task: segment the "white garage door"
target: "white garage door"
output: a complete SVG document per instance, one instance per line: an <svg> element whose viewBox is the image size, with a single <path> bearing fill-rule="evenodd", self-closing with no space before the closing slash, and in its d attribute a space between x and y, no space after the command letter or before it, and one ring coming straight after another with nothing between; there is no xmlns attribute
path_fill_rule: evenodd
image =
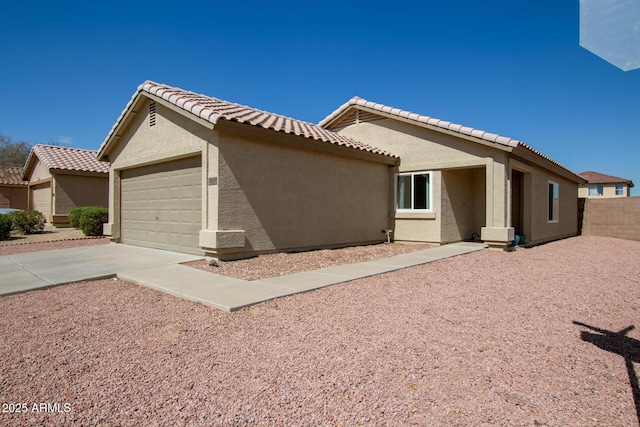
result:
<svg viewBox="0 0 640 427"><path fill-rule="evenodd" d="M50 221L51 209L51 182L31 186L31 209L41 212L45 217L48 223Z"/></svg>
<svg viewBox="0 0 640 427"><path fill-rule="evenodd" d="M201 228L201 158L199 156L121 171L121 242L128 244L196 254L203 253L199 247L199 232Z"/></svg>

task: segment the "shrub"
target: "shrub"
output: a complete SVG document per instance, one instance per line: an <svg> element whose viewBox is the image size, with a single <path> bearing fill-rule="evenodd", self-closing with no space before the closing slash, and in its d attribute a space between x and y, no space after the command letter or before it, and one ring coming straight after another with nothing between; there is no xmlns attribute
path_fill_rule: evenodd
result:
<svg viewBox="0 0 640 427"><path fill-rule="evenodd" d="M33 210L27 210L25 211L15 211L8 214L11 219L14 228L18 230L22 234L33 234L42 232L46 221L44 216L41 212Z"/></svg>
<svg viewBox="0 0 640 427"><path fill-rule="evenodd" d="M87 207L83 209L79 222L80 224L80 228L86 236L101 236L103 233L103 224L108 222L108 208L93 206L95 207Z"/></svg>
<svg viewBox="0 0 640 427"><path fill-rule="evenodd" d="M0 214L0 241L3 240L8 240L13 227L13 224L11 219L8 214Z"/></svg>
<svg viewBox="0 0 640 427"><path fill-rule="evenodd" d="M86 209L90 208L88 207L79 207L71 210L68 215L71 227L78 229L80 228L80 219Z"/></svg>

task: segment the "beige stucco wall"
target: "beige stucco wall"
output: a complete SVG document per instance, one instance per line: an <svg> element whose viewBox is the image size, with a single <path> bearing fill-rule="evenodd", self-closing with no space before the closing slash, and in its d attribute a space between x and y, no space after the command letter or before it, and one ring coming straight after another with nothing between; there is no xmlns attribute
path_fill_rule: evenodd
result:
<svg viewBox="0 0 640 427"><path fill-rule="evenodd" d="M52 177L52 176L47 167L36 157L35 164L33 168L29 174L25 177L29 184L34 184Z"/></svg>
<svg viewBox="0 0 640 427"><path fill-rule="evenodd" d="M601 184L603 187L603 195L590 197L588 193L588 185L580 186L578 190L578 197L583 198L594 198L598 199L603 198L611 198L630 197L630 189L627 184L623 184L623 194L620 196L615 194L615 184Z"/></svg>
<svg viewBox="0 0 640 427"><path fill-rule="evenodd" d="M531 175L532 184L531 223L531 231L528 237L530 243L540 242L575 235L577 231L578 203L577 184L539 167L533 167L533 171ZM549 181L556 182L559 186L559 217L558 222L548 221L548 185Z"/></svg>
<svg viewBox="0 0 640 427"><path fill-rule="evenodd" d="M227 253L241 250L246 254L258 252L332 246L385 240L387 236L381 231L389 225L389 188L392 176L388 165L341 156L335 154L276 143L249 136L239 136L221 132L219 136L219 197L218 224L220 230L244 230L245 244L244 248L228 249Z"/></svg>
<svg viewBox="0 0 640 427"><path fill-rule="evenodd" d="M499 230L501 234L509 227L507 213L508 200L506 196L507 182L507 153L491 146L464 140L455 136L423 128L396 120L384 119L351 125L340 129L339 133L389 151L401 157L398 172L423 171L433 171L433 205L431 213L397 213L395 217L395 239L400 240L446 243L471 238L473 233L480 233L479 226Z"/></svg>
<svg viewBox="0 0 640 427"><path fill-rule="evenodd" d="M110 163L109 192L109 223L105 225L105 233L112 235L115 241L119 238L120 192L120 170L201 154L203 159L203 169L205 169L215 147L216 133L186 117L160 102L156 102L155 125L151 126L149 118L149 98L142 98L141 102L136 107L137 112L124 129L120 138L109 151L108 155ZM203 225L212 219L207 217L207 201L209 193L205 174L203 174Z"/></svg>
<svg viewBox="0 0 640 427"><path fill-rule="evenodd" d="M208 140L211 136L207 129L190 119L157 102L156 105L156 118L155 125L151 126L149 120L149 100L145 98L138 108L138 112L126 128L117 144L109 151L109 158L112 169L121 169L159 162L169 159L201 154Z"/></svg>
<svg viewBox="0 0 640 427"><path fill-rule="evenodd" d="M531 242L539 242L577 234L577 182L569 178L572 174L522 147L511 153L511 148L489 143L470 141L458 136L423 128L400 120L382 119L339 127L339 133L390 151L402 157L398 172L421 171L433 171L433 210L427 213L395 213L396 240L417 240L444 243L467 239L477 232L489 244L499 246L512 241L514 233L512 213L512 169L522 173L523 197L521 209L523 232ZM548 181L559 183L559 222L550 222L547 218L547 197Z"/></svg>
<svg viewBox="0 0 640 427"><path fill-rule="evenodd" d="M81 176L56 173L55 178L53 213L55 215L63 215L68 214L71 209L84 206L108 206L108 186L109 180L107 175L101 176Z"/></svg>

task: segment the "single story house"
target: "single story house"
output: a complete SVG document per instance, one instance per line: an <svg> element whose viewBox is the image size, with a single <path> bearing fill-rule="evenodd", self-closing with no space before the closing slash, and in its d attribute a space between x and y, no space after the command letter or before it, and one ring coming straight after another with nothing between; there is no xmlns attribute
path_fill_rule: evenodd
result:
<svg viewBox="0 0 640 427"><path fill-rule="evenodd" d="M99 149L98 159L111 163L110 178L109 222L103 230L117 242L199 254L207 254L223 259L245 257L261 253L380 242L385 236L382 230L389 227L390 168L397 164L399 158L385 151L337 134L312 124L152 82L145 82L137 90Z"/></svg>
<svg viewBox="0 0 640 427"><path fill-rule="evenodd" d="M22 168L18 167L5 167L0 169L0 208L27 209L28 182L22 180Z"/></svg>
<svg viewBox="0 0 640 427"><path fill-rule="evenodd" d="M621 178L592 171L586 171L578 174L588 181L578 187L578 196L581 198L607 198L630 197L630 190L634 185L630 179Z"/></svg>
<svg viewBox="0 0 640 427"><path fill-rule="evenodd" d="M401 159L393 177L394 203L392 211L395 240L435 242L442 244L464 240L477 236L491 246L502 247L509 244L517 234L532 244L577 235L577 187L586 181L567 168L520 141L453 123L372 102L355 96L319 123L321 127L394 153Z"/></svg>
<svg viewBox="0 0 640 427"><path fill-rule="evenodd" d="M529 241L544 241L577 234L577 184L585 181L573 172L521 142L421 116L354 98L317 125L149 81L139 86L98 151L98 159L110 163L109 188L109 222L103 229L116 242L215 256L222 259L239 258L263 253L333 247L386 241L386 230L393 230L395 240L447 243L479 237L494 246L504 247L513 241L515 233L527 235Z"/></svg>
<svg viewBox="0 0 640 427"><path fill-rule="evenodd" d="M65 147L38 144L33 146L27 159L23 170L22 179L28 181L28 208L39 211L44 215L47 222L56 227L69 227L68 213L71 209L84 206L108 206L108 179L109 167L108 163L100 162L96 159L97 151Z"/></svg>

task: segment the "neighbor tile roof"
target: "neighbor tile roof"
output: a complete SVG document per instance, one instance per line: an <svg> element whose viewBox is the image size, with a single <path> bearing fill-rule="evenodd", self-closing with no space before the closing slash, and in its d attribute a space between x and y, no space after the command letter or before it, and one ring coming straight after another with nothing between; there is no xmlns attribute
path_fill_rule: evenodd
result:
<svg viewBox="0 0 640 427"><path fill-rule="evenodd" d="M22 171L23 171L21 167L8 167L4 168L0 168L0 184L7 185L28 185L28 183L22 180Z"/></svg>
<svg viewBox="0 0 640 427"><path fill-rule="evenodd" d="M634 186L632 181L628 179L617 177L596 172L592 171L586 171L579 174L582 177L588 181L588 184L613 184L618 183L629 184L630 188Z"/></svg>
<svg viewBox="0 0 640 427"><path fill-rule="evenodd" d="M306 138L395 158L398 156L377 148L341 135L314 124L219 99L146 80L138 89L100 148L101 153L139 93L144 92L154 95L196 116L216 125L219 119L257 126L279 132L301 136Z"/></svg>
<svg viewBox="0 0 640 427"><path fill-rule="evenodd" d="M507 137L443 120L419 114L373 102L367 100L356 96L352 98L337 109L319 123L319 126L325 127L335 119L352 107L360 107L370 111L382 113L389 116L393 116L420 124L426 125L460 134L477 138L484 141L500 144L509 147L522 147L551 162L572 174L579 176L568 168L521 141Z"/></svg>
<svg viewBox="0 0 640 427"><path fill-rule="evenodd" d="M109 173L109 164L97 160L97 151L57 146L44 145L38 144L33 147L26 164L26 169L32 167L31 163L35 156L49 169L90 172L105 173Z"/></svg>

